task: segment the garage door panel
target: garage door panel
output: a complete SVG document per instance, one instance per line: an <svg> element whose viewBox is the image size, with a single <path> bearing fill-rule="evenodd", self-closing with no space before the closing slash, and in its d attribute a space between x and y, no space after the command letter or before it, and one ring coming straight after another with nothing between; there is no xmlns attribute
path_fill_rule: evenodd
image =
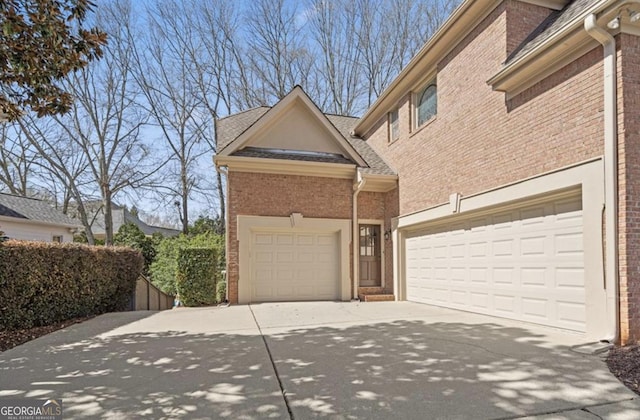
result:
<svg viewBox="0 0 640 420"><path fill-rule="evenodd" d="M313 232L255 232L252 236L251 259L251 302L306 300L331 300L338 299L340 290L339 277L339 245L337 233Z"/></svg>
<svg viewBox="0 0 640 420"><path fill-rule="evenodd" d="M277 234L275 243L278 245L292 245L294 240L293 235L291 234Z"/></svg>
<svg viewBox="0 0 640 420"><path fill-rule="evenodd" d="M577 195L571 198L548 202L455 222L450 232L445 224L408 235L406 246L406 287L408 300L524 320L580 331L586 330L584 257L583 246L581 197ZM464 229L459 228L464 221Z"/></svg>

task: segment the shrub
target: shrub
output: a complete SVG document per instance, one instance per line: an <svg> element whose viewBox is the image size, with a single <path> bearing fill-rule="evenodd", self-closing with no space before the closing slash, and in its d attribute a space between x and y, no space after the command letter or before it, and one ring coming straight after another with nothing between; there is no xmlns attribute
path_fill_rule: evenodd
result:
<svg viewBox="0 0 640 420"><path fill-rule="evenodd" d="M180 235L176 237L163 239L157 248L156 258L150 267L150 272L152 283L166 293L172 295L177 295L176 284L176 277L178 270L178 255L180 249L191 248L215 248L215 264L217 272L224 269L224 237L210 233L192 236Z"/></svg>
<svg viewBox="0 0 640 420"><path fill-rule="evenodd" d="M130 297L135 289L136 280L143 266L143 258L139 252L127 248L113 247L95 247L84 245L10 241L0 244L0 329L14 329L48 325L72 318L95 315L107 312L125 310L128 306Z"/></svg>
<svg viewBox="0 0 640 420"><path fill-rule="evenodd" d="M224 302L226 299L226 281L219 281L216 285L216 301L219 302Z"/></svg>
<svg viewBox="0 0 640 420"><path fill-rule="evenodd" d="M156 239L148 238L138 226L132 223L126 223L120 227L114 238L114 244L120 246L127 246L132 248L141 252L144 259L144 274L149 274L149 267L155 258L156 254L155 243Z"/></svg>
<svg viewBox="0 0 640 420"><path fill-rule="evenodd" d="M176 284L176 288L183 306L199 306L210 305L216 303L216 279L218 271L216 268L216 251L212 248L184 248L179 250L178 254Z"/></svg>

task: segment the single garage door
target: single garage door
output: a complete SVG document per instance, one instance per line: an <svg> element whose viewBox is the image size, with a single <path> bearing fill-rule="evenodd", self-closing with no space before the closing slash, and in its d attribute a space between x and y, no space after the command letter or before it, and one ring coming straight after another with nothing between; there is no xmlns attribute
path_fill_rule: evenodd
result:
<svg viewBox="0 0 640 420"><path fill-rule="evenodd" d="M334 232L330 233L284 231L280 232L254 232L252 236L251 265L251 302L286 301L319 300L338 300L340 295L339 272L339 249L338 234Z"/></svg>
<svg viewBox="0 0 640 420"><path fill-rule="evenodd" d="M578 331L586 331L585 290L582 211L581 198L577 196L532 204L508 210L497 210L488 214L455 219L450 222L409 234L406 241L406 294L407 300L531 322Z"/></svg>

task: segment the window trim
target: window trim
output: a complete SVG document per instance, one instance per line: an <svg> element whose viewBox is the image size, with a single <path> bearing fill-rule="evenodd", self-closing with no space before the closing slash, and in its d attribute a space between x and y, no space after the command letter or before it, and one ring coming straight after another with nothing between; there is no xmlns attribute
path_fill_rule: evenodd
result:
<svg viewBox="0 0 640 420"><path fill-rule="evenodd" d="M388 143L392 143L400 138L399 115L399 109L400 108L396 107L390 111L387 115L388 129ZM392 116L394 113L396 117L395 121L393 121ZM394 137L394 123L396 132Z"/></svg>
<svg viewBox="0 0 640 420"><path fill-rule="evenodd" d="M57 243L63 243L64 241L64 236L62 235L52 235L52 242ZM55 240L58 239L60 240Z"/></svg>
<svg viewBox="0 0 640 420"><path fill-rule="evenodd" d="M428 82L422 85L420 89L415 90L412 95L413 109L412 116L413 114L413 118L412 125L415 132L425 126L437 117L438 111L438 89L437 80L434 78ZM430 87L435 87L435 109L433 115L432 115L420 124L419 123L419 115L418 96L426 92Z"/></svg>

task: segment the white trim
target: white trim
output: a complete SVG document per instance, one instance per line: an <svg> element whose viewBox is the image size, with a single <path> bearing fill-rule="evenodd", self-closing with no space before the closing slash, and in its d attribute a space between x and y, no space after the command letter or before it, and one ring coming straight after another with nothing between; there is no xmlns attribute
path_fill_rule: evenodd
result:
<svg viewBox="0 0 640 420"><path fill-rule="evenodd" d="M347 219L332 219L310 218L303 217L298 220L295 227L292 226L290 217L248 216L241 215L237 217L237 236L239 251L238 263L239 267L239 274L237 287L238 293L238 302L242 304L251 303L251 234L256 231L273 231L310 232L336 232L339 237L340 248L339 252L340 262L340 298L344 301L350 300L350 277L349 273L350 259L350 252L349 248L351 221Z"/></svg>
<svg viewBox="0 0 640 420"><path fill-rule="evenodd" d="M343 164L301 161L248 157L236 156L216 156L214 160L217 166L226 166L229 171L242 172L280 174L291 175L312 176L347 179L351 179L355 176L356 170L356 165L352 164Z"/></svg>
<svg viewBox="0 0 640 420"><path fill-rule="evenodd" d="M414 132L419 130L423 127L427 125L432 120L436 118L438 114L438 92L437 75L432 76L434 77L428 79L416 88L412 90L411 94L411 98L412 120L413 125L410 132ZM419 121L418 97L421 93L426 91L431 86L435 86L435 95L436 105L435 112L428 118L420 124Z"/></svg>
<svg viewBox="0 0 640 420"><path fill-rule="evenodd" d="M606 307L607 291L604 284L603 270L604 264L603 258L602 213L604 197L603 160L599 159L524 180L502 187L462 198L459 214L451 215L448 203L395 219L393 231L394 239L394 257L397 300L406 300L406 269L404 261L406 236L409 233L434 224L457 220L467 217L518 206L538 200L548 200L554 196L572 195L581 190L583 209L583 235L585 258L585 287L587 306L587 338L597 340L601 339L607 330L607 318Z"/></svg>
<svg viewBox="0 0 640 420"><path fill-rule="evenodd" d="M380 281L381 285L380 287L384 288L386 283L385 280L385 250L384 227L384 220L380 219L358 219L358 234L360 225L378 225L380 228L380 238L379 242L380 248L380 257L381 261L380 266ZM358 237L358 265L360 262L360 257L359 234Z"/></svg>
<svg viewBox="0 0 640 420"><path fill-rule="evenodd" d="M568 0L518 0L524 3L528 3L534 5L558 11L565 7L569 2Z"/></svg>

